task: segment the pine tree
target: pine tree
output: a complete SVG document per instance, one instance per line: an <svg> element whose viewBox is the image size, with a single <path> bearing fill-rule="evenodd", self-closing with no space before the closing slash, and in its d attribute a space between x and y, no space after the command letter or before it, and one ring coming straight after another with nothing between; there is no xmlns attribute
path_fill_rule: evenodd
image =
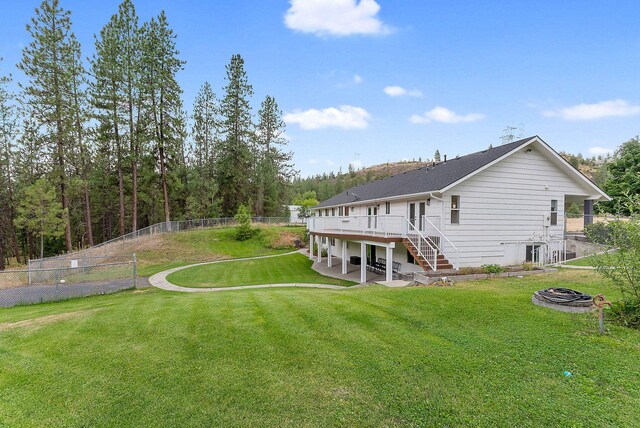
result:
<svg viewBox="0 0 640 428"><path fill-rule="evenodd" d="M255 207L257 216L276 216L282 213L286 198L287 187L295 173L291 162L292 152L285 152L280 148L288 143L284 136L285 123L282 119L282 113L273 97L267 96L263 102L258 113L259 121L257 127L256 138L258 149L257 175L256 179L257 187Z"/></svg>
<svg viewBox="0 0 640 428"><path fill-rule="evenodd" d="M222 119L221 128L223 138L217 146L215 151L216 159L216 175L222 207L222 213L226 216L234 216L240 205L250 205L251 193L251 176L254 163L251 147L253 137L251 115L250 98L253 94L252 86L248 82L243 59L240 55L234 54L226 68L226 76L227 84L224 89L225 93L220 109Z"/></svg>
<svg viewBox="0 0 640 428"><path fill-rule="evenodd" d="M19 264L21 259L17 240L16 231L12 221L15 216L15 206L14 187L15 183L14 170L14 140L16 136L16 114L15 109L11 102L13 97L6 87L11 81L11 76L0 76L0 198L3 202L3 206L0 210L0 270L5 270L5 258L9 254L8 248L12 247L13 254Z"/></svg>
<svg viewBox="0 0 640 428"><path fill-rule="evenodd" d="M218 201L216 197L217 189L214 172L215 164L213 148L219 140L219 107L214 93L209 83L205 82L196 95L192 116L193 120L192 134L193 146L193 164L190 170L189 193L187 200L187 215L191 218L211 217L218 214Z"/></svg>
<svg viewBox="0 0 640 428"><path fill-rule="evenodd" d="M58 237L62 236L67 223L64 217L68 217L64 211L60 202L57 201L55 190L46 179L42 178L23 190L18 207L15 223L17 227L22 228L31 233L37 233L40 238L40 258L44 258L44 240L45 236Z"/></svg>
<svg viewBox="0 0 640 428"><path fill-rule="evenodd" d="M145 132L144 124L142 120L143 104L143 94L140 87L141 83L141 38L137 15L132 0L125 0L119 5L118 14L118 28L122 73L124 81L126 112L125 118L128 124L129 156L131 160L131 227L134 232L138 229L138 178L139 160Z"/></svg>
<svg viewBox="0 0 640 428"><path fill-rule="evenodd" d="M91 161L91 149L87 133L85 127L90 115L87 97L85 89L86 83L86 72L82 63L80 45L72 34L71 41L72 49L68 58L71 75L71 97L72 127L73 131L75 155L75 163L82 190L82 198L84 225L84 234L87 239L87 245L94 246L89 183L89 172Z"/></svg>
<svg viewBox="0 0 640 428"><path fill-rule="evenodd" d="M162 193L164 217L165 222L170 223L170 208L168 182L169 178L169 164L173 162L181 165L180 154L183 150L185 131L185 125L181 97L182 91L176 79L176 74L183 68L184 62L178 58L179 52L176 48L176 36L167 21L165 13L161 12L159 16L144 24L142 28L142 50L141 65L144 72L142 84L152 126L152 132L160 175Z"/></svg>
<svg viewBox="0 0 640 428"><path fill-rule="evenodd" d="M73 35L71 28L70 12L60 8L58 0L44 0L39 8L35 9L35 14L27 28L32 40L22 51L22 60L17 66L27 76L27 83L22 86L22 103L27 115L40 124L38 137L51 147L54 154L53 175L58 187L65 219L65 239L67 251L72 251L71 231L68 213L67 174L67 152L71 147L73 139L69 118L73 117L72 104L73 71L68 58L77 55L78 44L73 42Z"/></svg>
<svg viewBox="0 0 640 428"><path fill-rule="evenodd" d="M441 155L438 149L435 152L434 157L434 161L436 162L440 162L441 160Z"/></svg>
<svg viewBox="0 0 640 428"><path fill-rule="evenodd" d="M125 160L123 132L126 126L124 115L125 97L125 84L122 61L122 47L120 42L119 23L119 18L115 14L104 27L96 38L95 47L96 51L91 61L92 73L95 79L92 83L91 92L92 103L95 109L98 122L98 128L104 142L111 145L115 154L118 180L119 212L120 235L125 235L125 198L123 165Z"/></svg>

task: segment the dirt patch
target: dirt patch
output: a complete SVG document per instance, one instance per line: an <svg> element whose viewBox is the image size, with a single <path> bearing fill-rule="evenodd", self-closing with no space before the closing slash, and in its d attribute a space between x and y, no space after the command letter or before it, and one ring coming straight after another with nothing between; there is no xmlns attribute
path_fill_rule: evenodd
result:
<svg viewBox="0 0 640 428"><path fill-rule="evenodd" d="M12 330L18 328L39 327L60 321L87 316L101 309L93 309L89 310L77 311L64 313L51 315L30 319L18 321L16 322L0 323L0 331Z"/></svg>
<svg viewBox="0 0 640 428"><path fill-rule="evenodd" d="M296 244L300 242L300 238L299 234L292 232L288 232L284 231L286 232L281 232L278 236L273 239L270 244L271 248L278 249L295 248Z"/></svg>

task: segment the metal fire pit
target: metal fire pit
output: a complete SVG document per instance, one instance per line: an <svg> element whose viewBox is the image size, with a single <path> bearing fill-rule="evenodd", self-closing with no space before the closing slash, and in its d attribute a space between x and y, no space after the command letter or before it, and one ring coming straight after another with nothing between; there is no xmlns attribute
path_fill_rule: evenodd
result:
<svg viewBox="0 0 640 428"><path fill-rule="evenodd" d="M556 310L566 312L588 312L594 309L593 298L591 295L574 290L565 288L549 288L544 290L539 290L534 293L532 297L532 302L536 305L547 307Z"/></svg>

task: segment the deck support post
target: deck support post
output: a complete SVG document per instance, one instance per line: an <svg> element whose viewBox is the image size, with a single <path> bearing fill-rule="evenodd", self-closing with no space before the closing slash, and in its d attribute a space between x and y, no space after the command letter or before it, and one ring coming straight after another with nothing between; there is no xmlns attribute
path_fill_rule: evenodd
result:
<svg viewBox="0 0 640 428"><path fill-rule="evenodd" d="M393 250L394 249L389 246L387 247L386 248L386 281L392 281L393 279Z"/></svg>
<svg viewBox="0 0 640 428"><path fill-rule="evenodd" d="M341 241L342 257L342 269L341 271L343 275L347 275L347 261L348 263L347 256L347 243L346 239Z"/></svg>
<svg viewBox="0 0 640 428"><path fill-rule="evenodd" d="M309 257L312 261L314 257L314 235L310 235L309 238L309 244L310 248Z"/></svg>
<svg viewBox="0 0 640 428"><path fill-rule="evenodd" d="M321 262L322 246L321 238L320 236L316 236L317 248L317 262L319 263Z"/></svg>
<svg viewBox="0 0 640 428"><path fill-rule="evenodd" d="M367 270L367 266L366 243L362 242L361 245L361 250L360 254L361 258L361 266L360 264L361 270L361 275L360 282L362 283L366 283L367 279L367 273L366 275Z"/></svg>
<svg viewBox="0 0 640 428"><path fill-rule="evenodd" d="M330 268L332 267L332 251L331 238L328 238L327 260L327 267Z"/></svg>

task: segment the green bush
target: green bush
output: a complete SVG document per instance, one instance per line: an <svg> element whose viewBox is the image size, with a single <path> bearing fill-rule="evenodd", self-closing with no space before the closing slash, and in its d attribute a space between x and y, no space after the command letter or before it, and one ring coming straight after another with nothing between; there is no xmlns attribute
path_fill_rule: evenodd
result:
<svg viewBox="0 0 640 428"><path fill-rule="evenodd" d="M486 264L481 266L481 267L485 273L492 274L496 274L504 272L504 268L501 266L497 264Z"/></svg>
<svg viewBox="0 0 640 428"><path fill-rule="evenodd" d="M609 223L603 222L601 223L595 223L588 225L584 226L584 231L591 241L600 244L607 245L611 239L611 233Z"/></svg>
<svg viewBox="0 0 640 428"><path fill-rule="evenodd" d="M612 318L614 322L620 325L637 329L640 329L640 299L626 299L614 302L613 301L611 308L606 314Z"/></svg>
<svg viewBox="0 0 640 428"><path fill-rule="evenodd" d="M245 205L241 205L238 210L235 218L237 225L235 229L235 239L241 241L248 240L255 234L255 230L251 226L251 215L249 211Z"/></svg>
<svg viewBox="0 0 640 428"><path fill-rule="evenodd" d="M582 215L583 213L583 209L576 203L572 203L569 207L566 212L567 217L572 218L576 218Z"/></svg>

